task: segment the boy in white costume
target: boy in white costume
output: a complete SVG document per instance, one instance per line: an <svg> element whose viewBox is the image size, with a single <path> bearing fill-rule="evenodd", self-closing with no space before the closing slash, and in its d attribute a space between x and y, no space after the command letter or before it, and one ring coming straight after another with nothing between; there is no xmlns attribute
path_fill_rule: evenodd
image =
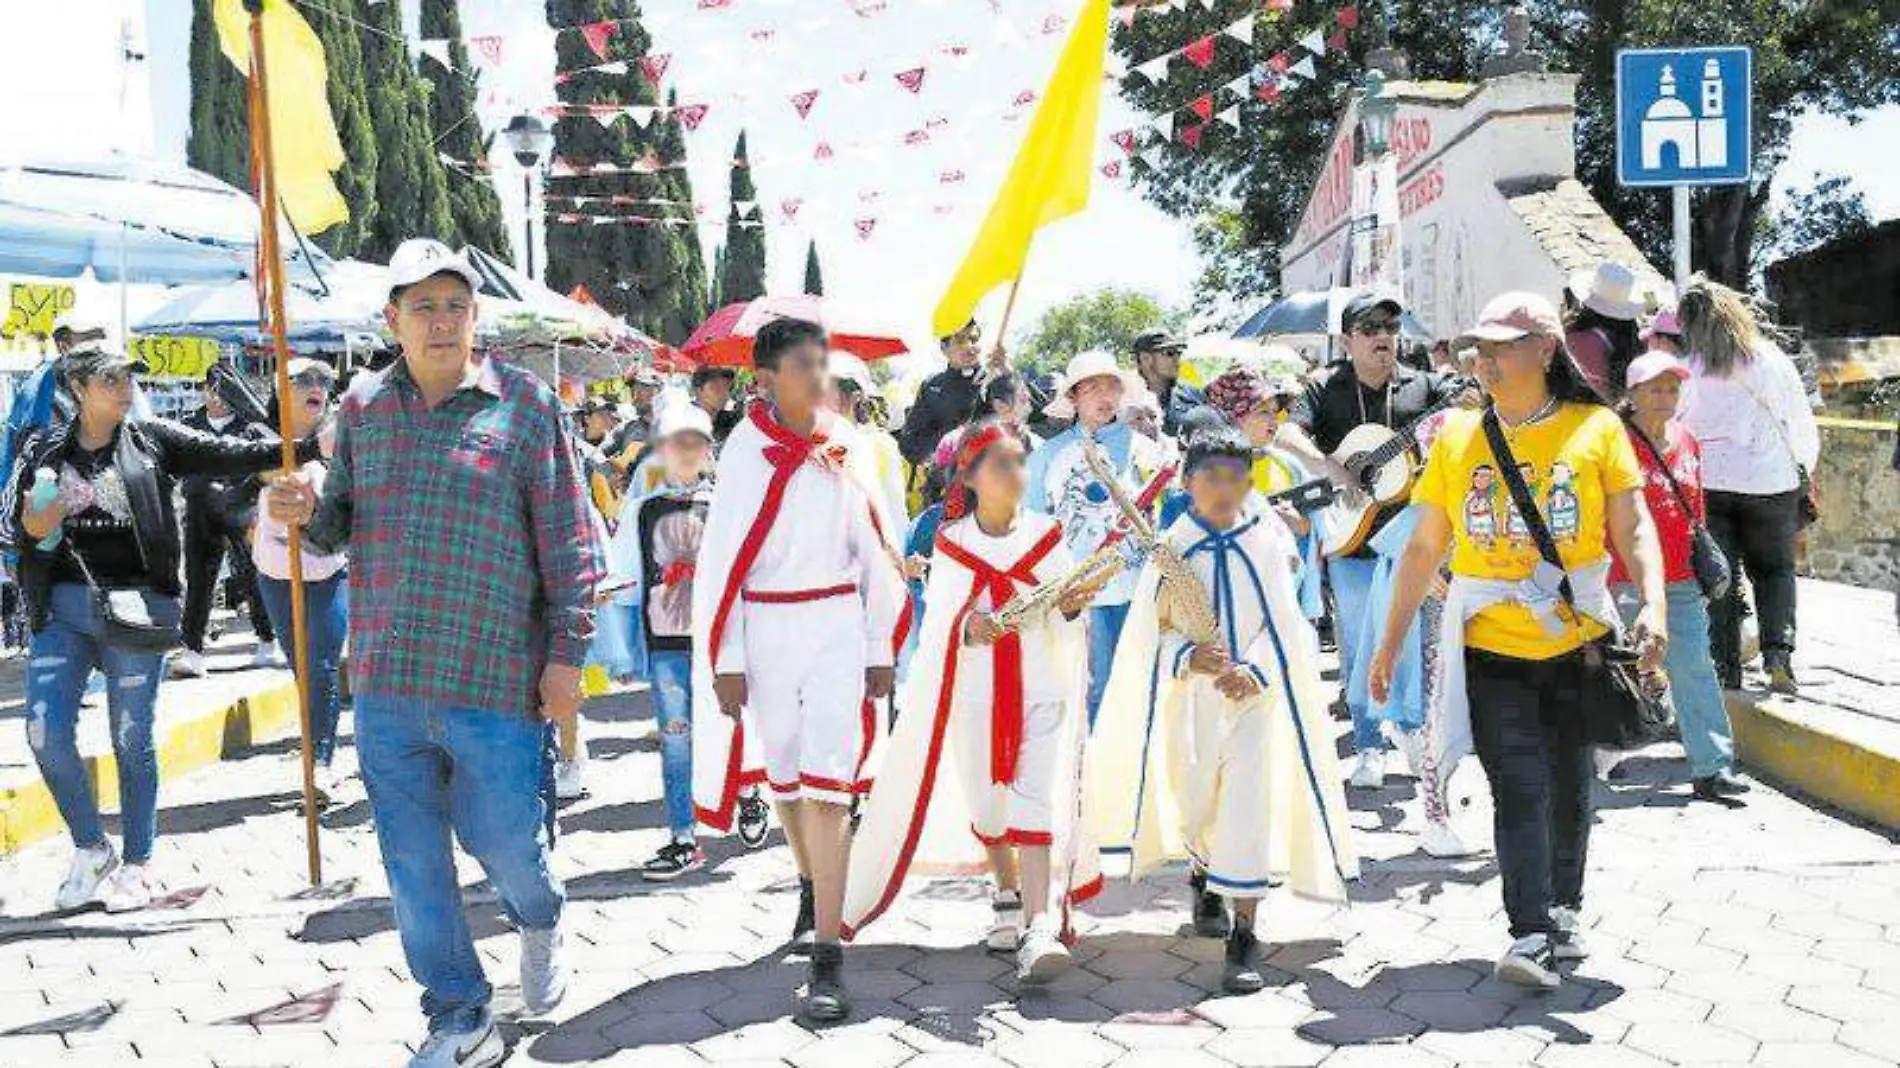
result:
<svg viewBox="0 0 1900 1068"><path fill-rule="evenodd" d="M762 393L721 449L694 582L693 781L699 820L722 832L730 827L741 788L764 782L776 804L802 880L794 947L811 938L812 977L800 1011L816 1022L836 1021L850 1012L842 980L839 926L848 849L847 818L850 802L869 787L862 769L879 727L872 703L891 694L894 658L908 601L896 554L889 547L850 427L823 408L827 336L818 324L788 319L767 323L754 340L754 363Z"/></svg>
<svg viewBox="0 0 1900 1068"><path fill-rule="evenodd" d="M925 595L930 611L904 690L904 711L882 749L877 781L856 836L847 884L844 933L850 938L893 903L906 876L968 870L980 843L999 885L991 947L1017 950L1019 979L1046 982L1071 962L1065 945L1069 907L1100 890L1099 862L1081 816L1082 760L1086 732L1084 611L1110 572L1072 587L1007 633L995 614L1014 599L1068 576L1073 564L1055 520L1020 508L1025 489L1024 445L1016 432L994 422L973 427L962 440ZM1028 924L1017 945L1018 924Z"/></svg>
<svg viewBox="0 0 1900 1068"><path fill-rule="evenodd" d="M1358 875L1331 728L1315 662L1316 641L1303 618L1293 580L1298 549L1279 517L1247 509L1253 450L1235 430L1220 428L1196 434L1188 446L1184 469L1193 507L1161 536L1180 553L1200 590L1168 590L1153 558L1142 570L1095 730L1090 761L1103 848L1122 847L1132 852L1131 877L1139 877L1163 861L1185 857L1192 861L1197 931L1210 895L1232 903L1223 987L1234 994L1261 989L1254 913L1271 882L1289 881L1295 892L1325 900L1345 900L1345 882ZM1208 596L1221 638L1210 645L1194 645L1170 626L1185 598Z"/></svg>

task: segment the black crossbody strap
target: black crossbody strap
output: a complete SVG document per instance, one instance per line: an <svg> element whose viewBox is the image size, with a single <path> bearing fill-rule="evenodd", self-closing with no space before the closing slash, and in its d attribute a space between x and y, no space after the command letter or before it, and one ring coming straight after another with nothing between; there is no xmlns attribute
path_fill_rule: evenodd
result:
<svg viewBox="0 0 1900 1068"><path fill-rule="evenodd" d="M1695 518L1695 510L1691 508L1684 492L1674 476L1666 459L1657 446L1641 428L1632 420L1625 419L1626 424L1652 456L1663 473L1675 497L1692 524L1701 525Z"/></svg>
<svg viewBox="0 0 1900 1068"><path fill-rule="evenodd" d="M1517 509L1542 558L1561 573L1560 593L1573 614L1579 613L1569 575L1563 564L1553 537L1526 484L1504 434L1495 407L1487 407L1482 420L1483 428L1494 457L1502 468L1501 475Z"/></svg>

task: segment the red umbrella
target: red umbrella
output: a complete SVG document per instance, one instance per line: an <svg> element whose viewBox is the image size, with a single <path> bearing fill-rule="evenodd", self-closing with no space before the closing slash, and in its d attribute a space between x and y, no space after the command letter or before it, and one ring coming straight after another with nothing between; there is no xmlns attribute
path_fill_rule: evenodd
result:
<svg viewBox="0 0 1900 1068"><path fill-rule="evenodd" d="M687 362L696 365L740 367L751 365L754 339L759 328L773 319L795 318L822 323L829 330L831 348L851 353L867 361L905 353L908 347L894 332L872 323L869 318L840 305L812 295L769 296L720 308L698 327L679 351Z"/></svg>

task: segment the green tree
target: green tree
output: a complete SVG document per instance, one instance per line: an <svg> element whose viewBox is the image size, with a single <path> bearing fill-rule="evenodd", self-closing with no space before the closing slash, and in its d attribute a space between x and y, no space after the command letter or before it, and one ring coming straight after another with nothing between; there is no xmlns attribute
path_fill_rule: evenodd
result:
<svg viewBox="0 0 1900 1068"><path fill-rule="evenodd" d="M550 179L550 199L584 197L601 209L588 208L579 222L561 222L558 207L548 221L548 284L563 293L583 283L602 305L652 336L677 345L702 317L707 291L696 226L690 207L651 224L591 225L584 215L605 213L615 195L643 200L691 200L683 169L653 173L580 174ZM655 106L659 101L638 64L651 45L633 0L546 0L547 23L556 29L556 71L568 73L555 90L564 105ZM554 121L555 156L585 168L601 163L624 167L649 156L669 163L684 158L684 139L676 119L641 128L629 118L606 128L588 114L563 114ZM608 19L620 20L608 46L608 60L628 63L626 75L587 69L602 63L575 27ZM662 216L666 210L643 206L632 210L636 216Z"/></svg>
<svg viewBox="0 0 1900 1068"><path fill-rule="evenodd" d="M393 2L351 6L362 30L358 36L371 127L378 150L374 197L377 209L358 254L372 260L385 261L402 241L419 236L453 241L456 235L444 171L430 133L427 92L416 70L403 32L401 6Z"/></svg>
<svg viewBox="0 0 1900 1068"><path fill-rule="evenodd" d="M1071 356L1097 348L1124 357L1136 333L1159 326L1178 327L1183 315L1168 312L1149 295L1125 289L1105 288L1074 297L1045 311L1029 330L1023 342L1015 347L1013 363L1045 372L1059 370Z"/></svg>
<svg viewBox="0 0 1900 1068"><path fill-rule="evenodd" d="M728 303L753 300L765 294L766 250L763 226L756 219L742 218L740 205L743 201L758 213L756 188L751 173L744 131L738 137L730 170L729 193L730 199L725 238L725 255L721 278L721 294Z"/></svg>
<svg viewBox="0 0 1900 1068"><path fill-rule="evenodd" d="M822 272L820 263L814 240L809 243L805 267L803 289L805 293L815 295L822 295L824 291Z"/></svg>
<svg viewBox="0 0 1900 1068"><path fill-rule="evenodd" d="M448 40L452 70L424 57L419 66L428 91L431 138L437 152L468 164L471 171L451 170L445 174L456 243L476 246L506 261L512 258L511 245L494 184L481 169L487 152L475 107L479 96L478 79L463 43L458 0L422 0L420 30L423 39Z"/></svg>
<svg viewBox="0 0 1900 1068"><path fill-rule="evenodd" d="M722 281L725 269L725 248L722 244L715 247L710 282L711 289L709 305L714 311L726 305L722 287Z"/></svg>
<svg viewBox="0 0 1900 1068"><path fill-rule="evenodd" d="M708 272L701 239L703 229L698 224L697 198L687 169L681 167L661 173L668 179L669 198L688 207L681 210L693 221L693 225L680 229L682 266L675 290L675 318L683 324L682 341L718 304L711 303L717 275ZM687 148L682 125L677 118L670 118L660 127L658 146L661 160L684 162L687 157ZM678 106L677 90L668 89L667 106L674 109Z"/></svg>
<svg viewBox="0 0 1900 1068"><path fill-rule="evenodd" d="M192 93L186 161L192 166L249 191L252 187L247 96L244 75L223 55L211 13L212 0L193 0L191 38L188 65Z"/></svg>
<svg viewBox="0 0 1900 1068"><path fill-rule="evenodd" d="M1760 259L1770 255L1780 258L1796 255L1822 245L1871 230L1875 223L1862 191L1853 188L1852 178L1842 175L1826 175L1816 172L1809 186L1790 190L1783 204L1775 209L1770 224L1762 228L1763 236L1773 238L1773 242L1758 250Z"/></svg>

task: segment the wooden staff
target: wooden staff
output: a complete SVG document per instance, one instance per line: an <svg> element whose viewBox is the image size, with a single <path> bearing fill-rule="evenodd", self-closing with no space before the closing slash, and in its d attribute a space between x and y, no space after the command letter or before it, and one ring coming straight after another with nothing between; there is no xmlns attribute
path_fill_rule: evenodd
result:
<svg viewBox="0 0 1900 1068"><path fill-rule="evenodd" d="M250 17L252 66L251 121L253 133L254 168L260 189L260 253L268 298L269 330L276 359L276 393L278 400L283 472L287 475L297 471L296 447L290 391L284 271L278 234L278 206L269 105L269 89L262 18L263 0L243 0ZM306 639L307 627L300 525L288 524L288 533L294 670L301 729L301 760L309 881L314 888L322 883L314 771L313 730L309 705L310 675Z"/></svg>

